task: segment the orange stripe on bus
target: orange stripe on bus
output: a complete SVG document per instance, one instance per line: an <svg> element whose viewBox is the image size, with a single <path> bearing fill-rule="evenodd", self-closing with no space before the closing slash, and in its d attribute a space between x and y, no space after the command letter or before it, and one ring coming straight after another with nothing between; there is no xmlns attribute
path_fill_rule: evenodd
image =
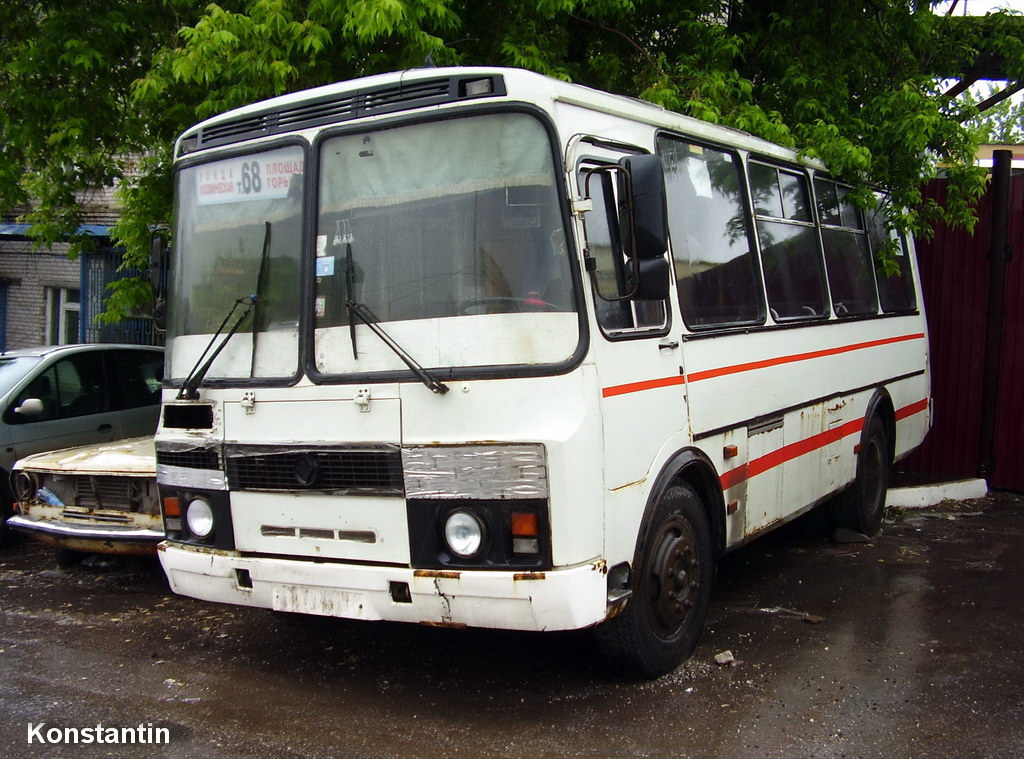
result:
<svg viewBox="0 0 1024 759"><path fill-rule="evenodd" d="M657 388L682 384L686 381L684 375L674 375L674 376L614 386L602 389L602 393L603 397L608 397L640 391Z"/></svg>
<svg viewBox="0 0 1024 759"><path fill-rule="evenodd" d="M607 387L602 390L603 397L611 397L651 389L714 378L769 367L818 358L842 354L848 352L924 338L924 332L865 342L839 347L728 366L688 374L655 379Z"/></svg>
<svg viewBox="0 0 1024 759"><path fill-rule="evenodd" d="M846 437L860 432L864 425L864 418L845 423L827 431L782 447L726 472L720 476L720 485L724 491L766 471ZM929 400L924 399L897 410L894 417L898 421L904 419L928 408Z"/></svg>
<svg viewBox="0 0 1024 759"><path fill-rule="evenodd" d="M804 353L767 359L692 373L687 376L689 382L696 382L702 380L764 368L840 354L875 347L924 338L924 332L907 335L882 339Z"/></svg>
<svg viewBox="0 0 1024 759"><path fill-rule="evenodd" d="M929 405L929 399L924 399L900 409L895 412L895 419L898 421L928 409Z"/></svg>
<svg viewBox="0 0 1024 759"><path fill-rule="evenodd" d="M826 446L843 438L861 431L864 424L864 418L847 422L834 428L790 444L752 460L745 465L724 473L719 479L723 490L792 460Z"/></svg>

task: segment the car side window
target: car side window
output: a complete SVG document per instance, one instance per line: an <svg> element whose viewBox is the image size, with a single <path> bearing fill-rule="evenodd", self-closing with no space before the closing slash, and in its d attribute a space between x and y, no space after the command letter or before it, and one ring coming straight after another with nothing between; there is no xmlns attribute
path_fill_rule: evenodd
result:
<svg viewBox="0 0 1024 759"><path fill-rule="evenodd" d="M68 418L105 412L109 410L109 400L105 389L107 385L102 357L102 353L97 351L74 354L57 362L54 367L56 374L59 409L58 417Z"/></svg>
<svg viewBox="0 0 1024 759"><path fill-rule="evenodd" d="M163 354L156 352L133 350L111 351L109 368L111 380L111 397L113 409L120 410L156 405L160 402L160 392L163 375Z"/></svg>

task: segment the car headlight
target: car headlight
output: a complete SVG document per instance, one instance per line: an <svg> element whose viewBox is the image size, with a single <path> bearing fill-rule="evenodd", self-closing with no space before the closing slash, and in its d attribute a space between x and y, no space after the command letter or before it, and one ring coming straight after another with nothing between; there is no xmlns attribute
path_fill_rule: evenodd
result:
<svg viewBox="0 0 1024 759"><path fill-rule="evenodd" d="M190 501L186 509L186 521L188 528L192 535L198 538L206 538L213 532L214 526L214 518L212 510L208 502L201 498L196 498Z"/></svg>
<svg viewBox="0 0 1024 759"><path fill-rule="evenodd" d="M17 499L22 502L26 502L35 496L40 486L37 478L35 474L22 470L17 470L12 479L14 492Z"/></svg>
<svg viewBox="0 0 1024 759"><path fill-rule="evenodd" d="M483 544L484 538L484 527L479 518L467 511L454 511L447 517L444 527L445 540L449 548L453 553L462 558L471 558L479 552Z"/></svg>

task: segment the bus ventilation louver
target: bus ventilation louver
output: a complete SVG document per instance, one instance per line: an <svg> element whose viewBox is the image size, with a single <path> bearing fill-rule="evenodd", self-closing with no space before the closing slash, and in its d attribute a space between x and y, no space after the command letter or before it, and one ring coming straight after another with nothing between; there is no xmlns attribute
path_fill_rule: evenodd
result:
<svg viewBox="0 0 1024 759"><path fill-rule="evenodd" d="M287 448L279 451L263 446L252 449L241 446L232 446L225 449L225 460L228 481L232 490L294 491L303 490L401 496L404 492L401 454L397 447L343 449Z"/></svg>
<svg viewBox="0 0 1024 759"><path fill-rule="evenodd" d="M478 94L464 85L465 77L450 77L396 83L352 92L340 93L297 105L243 116L209 125L186 137L185 142L193 141L195 150L335 123L340 123L360 117L401 111L423 106L483 97L492 97L505 94L504 84L500 76L485 77L493 82L488 92ZM469 79L482 79L478 76Z"/></svg>

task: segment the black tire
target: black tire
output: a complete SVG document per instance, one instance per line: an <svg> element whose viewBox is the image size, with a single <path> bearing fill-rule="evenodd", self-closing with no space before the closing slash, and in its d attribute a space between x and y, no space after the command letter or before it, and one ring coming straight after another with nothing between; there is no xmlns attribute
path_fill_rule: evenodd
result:
<svg viewBox="0 0 1024 759"><path fill-rule="evenodd" d="M857 461L856 475L853 484L837 497L832 504L832 516L835 526L872 536L879 532L883 515L891 465L889 442L886 427L877 415L873 415L863 431Z"/></svg>
<svg viewBox="0 0 1024 759"><path fill-rule="evenodd" d="M65 548L55 548L54 553L54 557L57 564L61 569L71 569L77 567L87 554L76 550Z"/></svg>
<svg viewBox="0 0 1024 759"><path fill-rule="evenodd" d="M597 626L594 632L598 644L610 664L618 671L630 677L653 679L673 670L690 655L697 643L703 627L714 577L714 557L708 520L700 499L689 485L677 484L669 487L643 525L635 556L631 581L632 595L623 611L616 617Z"/></svg>
<svg viewBox="0 0 1024 759"><path fill-rule="evenodd" d="M8 483L8 474L4 469L0 469L0 547L10 546L14 541L15 533L7 527L6 521L13 513L13 498Z"/></svg>

